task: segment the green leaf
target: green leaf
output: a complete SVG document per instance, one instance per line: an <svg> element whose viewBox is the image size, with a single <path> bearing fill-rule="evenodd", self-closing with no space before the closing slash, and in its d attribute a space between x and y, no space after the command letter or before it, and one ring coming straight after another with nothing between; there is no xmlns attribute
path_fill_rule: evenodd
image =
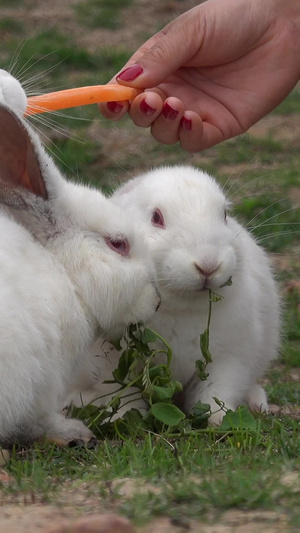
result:
<svg viewBox="0 0 300 533"><path fill-rule="evenodd" d="M192 410L192 414L196 417L204 415L202 414L210 413L211 409L209 404L201 403L199 400L195 405Z"/></svg>
<svg viewBox="0 0 300 533"><path fill-rule="evenodd" d="M213 399L218 406L222 408L224 408L224 402L220 400L216 397L213 397Z"/></svg>
<svg viewBox="0 0 300 533"><path fill-rule="evenodd" d="M123 382L126 377L128 374L130 367L131 363L132 365L133 357L132 350L127 350L122 353L122 354L119 360L118 368L113 371L113 376L117 382Z"/></svg>
<svg viewBox="0 0 300 533"><path fill-rule="evenodd" d="M164 378L165 376L165 372L166 368L165 365L158 365L149 368L149 375L152 381L157 377Z"/></svg>
<svg viewBox="0 0 300 533"><path fill-rule="evenodd" d="M142 377L143 393L144 395L149 397L152 396L153 392L153 385L149 375L149 366L148 362L147 362L143 370Z"/></svg>
<svg viewBox="0 0 300 533"><path fill-rule="evenodd" d="M111 340L109 341L114 347L117 351L121 351L122 349L121 343L122 339L118 339L116 340Z"/></svg>
<svg viewBox="0 0 300 533"><path fill-rule="evenodd" d="M154 385L153 388L155 395L155 400L157 399L163 401L171 399L174 394L175 390L175 388L171 383L165 387L157 386Z"/></svg>
<svg viewBox="0 0 300 533"><path fill-rule="evenodd" d="M129 367L129 372L132 372L137 368L139 361L137 356L135 356L132 362Z"/></svg>
<svg viewBox="0 0 300 533"><path fill-rule="evenodd" d="M124 422L126 422L131 429L135 429L141 426L143 422L143 417L139 410L133 408L128 411L126 411L122 418Z"/></svg>
<svg viewBox="0 0 300 533"><path fill-rule="evenodd" d="M217 293L210 292L210 301L211 303L215 303L221 301L224 297L221 295L215 294Z"/></svg>
<svg viewBox="0 0 300 533"><path fill-rule="evenodd" d="M207 364L212 362L212 357L209 350L209 329L207 328L200 336L200 346L201 352Z"/></svg>
<svg viewBox="0 0 300 533"><path fill-rule="evenodd" d="M120 405L121 401L119 396L116 396L111 400L110 405L110 406L115 413L118 409Z"/></svg>
<svg viewBox="0 0 300 533"><path fill-rule="evenodd" d="M183 389L183 384L182 386L181 382L177 381L172 381L171 384L174 388L174 393L177 393L182 391Z"/></svg>
<svg viewBox="0 0 300 533"><path fill-rule="evenodd" d="M207 365L201 360L197 360L195 363L196 369L196 373L199 378L201 381L205 381L209 375L209 373L205 372L205 369Z"/></svg>
<svg viewBox="0 0 300 533"><path fill-rule="evenodd" d="M208 424L208 420L211 413L210 405L208 404L204 404L199 401L200 402L197 402L188 418L193 429L202 429L206 428Z"/></svg>
<svg viewBox="0 0 300 533"><path fill-rule="evenodd" d="M165 424L170 426L174 426L178 424L182 420L186 418L186 415L179 409L175 405L167 403L161 403L156 403L151 406L150 413L157 419L161 422Z"/></svg>
<svg viewBox="0 0 300 533"><path fill-rule="evenodd" d="M155 342L159 339L158 338L155 332L148 328L144 328L139 336L139 339L142 343L147 344L151 342Z"/></svg>
<svg viewBox="0 0 300 533"><path fill-rule="evenodd" d="M235 411L228 410L226 414L223 419L221 426L220 424L220 429L225 431L229 431L233 429L249 429L253 431L257 430L258 426L257 422L246 406L241 406Z"/></svg>

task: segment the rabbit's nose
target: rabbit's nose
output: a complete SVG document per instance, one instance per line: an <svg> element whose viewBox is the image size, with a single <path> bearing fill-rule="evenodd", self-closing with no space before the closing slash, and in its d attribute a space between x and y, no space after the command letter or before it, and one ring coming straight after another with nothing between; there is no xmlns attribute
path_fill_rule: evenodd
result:
<svg viewBox="0 0 300 533"><path fill-rule="evenodd" d="M199 264L195 263L196 270L197 269L200 273L200 274L206 278L210 277L211 275L217 271L220 265L221 264L211 263L212 264L207 263Z"/></svg>

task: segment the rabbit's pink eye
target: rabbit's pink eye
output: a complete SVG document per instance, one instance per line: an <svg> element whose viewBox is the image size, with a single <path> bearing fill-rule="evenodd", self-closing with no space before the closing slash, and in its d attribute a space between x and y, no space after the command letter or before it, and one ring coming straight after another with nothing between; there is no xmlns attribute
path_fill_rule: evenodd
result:
<svg viewBox="0 0 300 533"><path fill-rule="evenodd" d="M130 247L129 242L125 239L116 239L107 237L105 240L108 246L117 253L118 253L123 256L127 256L129 255Z"/></svg>
<svg viewBox="0 0 300 533"><path fill-rule="evenodd" d="M164 228L165 226L163 215L159 209L156 209L153 213L151 221L154 226L160 227Z"/></svg>

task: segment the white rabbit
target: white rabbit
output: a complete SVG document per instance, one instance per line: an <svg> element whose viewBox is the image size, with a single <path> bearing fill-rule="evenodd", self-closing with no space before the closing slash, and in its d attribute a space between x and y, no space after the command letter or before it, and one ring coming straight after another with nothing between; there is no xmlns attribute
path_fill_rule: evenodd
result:
<svg viewBox="0 0 300 533"><path fill-rule="evenodd" d="M279 341L280 313L279 297L267 255L257 244L252 236L233 218L227 215L228 203L221 189L209 175L194 168L186 166L157 168L130 181L114 193L113 201L125 211L132 213L139 226L143 227L156 267L162 305L148 325L162 335L171 345L173 352L172 369L174 378L183 384L184 389L178 398L179 406L188 413L198 400L210 404L213 413L210 419L210 424L219 425L224 415L213 399L215 397L224 403L227 408L234 410L240 405L247 403L252 410L267 410L266 392L257 383L277 354ZM206 329L208 316L208 288L224 298L213 305L210 332L210 349L213 361L207 368L209 378L201 382L195 372L195 361L201 358L199 343L200 334ZM231 277L232 286L224 286Z"/></svg>
<svg viewBox="0 0 300 533"><path fill-rule="evenodd" d="M45 436L62 445L76 439L89 440L93 435L80 420L66 419L60 413L62 403L84 368L84 363L88 352L98 336L109 334L113 328L123 329L130 323L148 320L158 305L159 297L154 280L154 266L143 236L135 227L129 215L107 199L98 191L66 181L42 147L39 138L21 116L21 111L16 116L2 89L0 101L0 327L0 442L28 442ZM24 93L18 82L11 77L14 94ZM6 88L9 78L0 71L0 88L4 79Z"/></svg>

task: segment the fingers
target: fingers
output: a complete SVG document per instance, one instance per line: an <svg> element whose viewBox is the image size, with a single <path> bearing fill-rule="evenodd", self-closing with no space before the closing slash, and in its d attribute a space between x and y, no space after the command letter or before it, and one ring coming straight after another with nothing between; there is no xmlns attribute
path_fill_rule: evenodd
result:
<svg viewBox="0 0 300 533"><path fill-rule="evenodd" d="M153 136L159 143L169 145L176 143L179 139L179 131L181 122L184 112L184 106L181 100L174 97L169 97L164 101L161 112L153 123L151 128L151 132Z"/></svg>
<svg viewBox="0 0 300 533"><path fill-rule="evenodd" d="M134 99L130 106L129 113L134 123L138 126L147 128L151 128L151 133L155 140L164 145L171 145L179 142L182 148L186 151L192 153L205 149L225 139L222 133L216 126L202 121L201 117L196 112L184 109L184 105L180 99L173 97L165 98L161 95L155 92L146 91Z"/></svg>
<svg viewBox="0 0 300 533"><path fill-rule="evenodd" d="M166 145L171 145L179 142L182 148L187 152L194 153L210 147L224 140L225 136L222 133L219 128L207 122L203 122L201 118L196 112L189 110L185 110L182 101L174 97L165 98L162 93L149 91L145 92L137 96L130 104L126 101L118 102L110 102L106 104L99 104L102 113L106 118L117 121L128 111L129 114L135 125L145 128L151 128L151 133L157 142Z"/></svg>
<svg viewBox="0 0 300 533"><path fill-rule="evenodd" d="M194 153L214 145L222 140L222 133L214 126L202 121L201 117L196 113L189 110L185 111L181 101L174 98L167 98L164 103L161 113L153 123L151 128L151 132L153 136L159 143L167 145L175 144L179 142L181 147L187 152Z"/></svg>
<svg viewBox="0 0 300 533"><path fill-rule="evenodd" d="M182 117L178 134L180 144L183 149L188 152L193 153L197 152L204 148L202 147L203 139L203 123L201 117L196 113L192 111L186 111Z"/></svg>
<svg viewBox="0 0 300 533"><path fill-rule="evenodd" d="M115 120L115 121L119 120L125 115L129 108L129 102L127 101L119 101L117 102L110 102L98 104L99 109L103 116L111 120Z"/></svg>
<svg viewBox="0 0 300 533"><path fill-rule="evenodd" d="M214 125L207 122L203 122L200 116L196 113L192 111L186 111L181 121L179 132L179 139L181 147L187 152L194 153L204 150L213 146L226 139L221 130Z"/></svg>
<svg viewBox="0 0 300 533"><path fill-rule="evenodd" d="M151 134L160 144L170 145L179 142L181 147L186 151L191 153L195 153L215 145L224 140L225 136L219 128L213 124L207 122L203 122L200 116L195 112L189 110L185 111L182 102L175 98L171 97L165 100L161 112L153 122L151 128Z"/></svg>
<svg viewBox="0 0 300 533"><path fill-rule="evenodd" d="M134 123L138 126L147 128L152 126L152 125L160 115L163 107L163 102L165 98L161 93L161 95L157 92L150 91L146 91L135 98L132 102L129 111L130 116Z"/></svg>
<svg viewBox="0 0 300 533"><path fill-rule="evenodd" d="M139 95L130 103L126 101L102 103L98 105L100 112L101 110L102 115L111 120L120 120L126 113L128 111L134 123L140 127L151 127L153 122L161 112L163 105L163 101L165 98L160 91L154 92L145 92Z"/></svg>

